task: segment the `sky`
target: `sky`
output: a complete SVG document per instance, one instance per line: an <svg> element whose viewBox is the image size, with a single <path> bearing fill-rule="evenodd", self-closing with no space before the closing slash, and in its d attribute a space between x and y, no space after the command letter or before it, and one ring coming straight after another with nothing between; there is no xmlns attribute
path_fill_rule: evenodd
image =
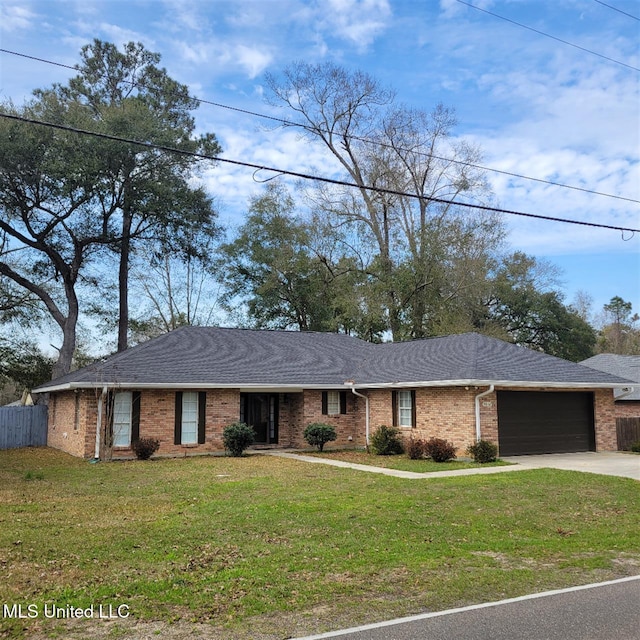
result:
<svg viewBox="0 0 640 640"><path fill-rule="evenodd" d="M396 91L398 102L428 111L440 102L457 111L456 137L481 146L496 204L504 209L640 230L640 2L634 0L302 0L0 0L0 48L69 65L79 63L79 48L97 38L119 44L135 40L163 56L161 63L173 78L188 85L194 96L229 108L202 103L195 115L199 131L215 133L224 151L221 157L334 178L335 166L323 148L301 140L294 130L274 127L266 120L231 108L284 118L289 114L265 103L265 72L277 74L293 61L333 62L352 70L363 70ZM510 247L549 261L561 269L560 284L568 304L581 291L591 296L595 313L614 296L622 296L640 313L640 234L505 215ZM264 189L250 170L220 163L205 173L206 187L217 201L221 222L231 228L241 223L249 198ZM34 89L68 81L73 71L4 52L0 54L0 100L22 104ZM274 175L261 172L260 180Z"/></svg>

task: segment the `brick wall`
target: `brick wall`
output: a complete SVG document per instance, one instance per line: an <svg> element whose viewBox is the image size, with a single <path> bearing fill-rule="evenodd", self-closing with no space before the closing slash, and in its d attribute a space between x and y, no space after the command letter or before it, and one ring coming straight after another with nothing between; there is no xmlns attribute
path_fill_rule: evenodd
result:
<svg viewBox="0 0 640 640"><path fill-rule="evenodd" d="M319 422L332 425L336 430L337 440L327 444L325 448L343 448L357 445L364 446L364 399L359 403L359 398L349 391L346 394L346 414L328 415L322 413L322 390L306 390L300 394L289 394L290 401L288 422L289 428L287 444L292 447L305 448L309 447L303 436L304 431L309 424Z"/></svg>
<svg viewBox="0 0 640 640"><path fill-rule="evenodd" d="M615 414L617 418L633 418L637 417L640 418L640 401L620 401L615 404Z"/></svg>
<svg viewBox="0 0 640 640"><path fill-rule="evenodd" d="M222 434L224 427L239 419L240 393L238 389L208 389L207 394L205 443L196 445L174 445L175 390L142 390L141 396L140 437L153 437L160 441L159 455L180 455L223 451ZM453 442L459 455L463 455L468 445L475 441L475 396L487 389L472 387L431 387L416 389L416 428L402 428L404 436L420 438L441 437ZM308 448L302 434L307 425L314 422L328 423L336 428L338 439L327 447L365 446L365 400L347 392L347 414L322 415L322 391L306 390L301 393L279 394L279 447ZM91 390L52 393L49 406L48 444L74 455L88 458L94 455L98 392ZM612 390L596 390L594 394L596 450L613 450L617 448L615 418L620 415L621 403L614 405ZM372 434L381 424L392 425L392 391L387 389L374 389L364 392L370 398L370 428ZM498 444L497 408L496 397L494 393L480 399L482 438ZM114 449L114 457L132 457L132 451L128 448ZM563 391L552 389L538 389L544 391Z"/></svg>
<svg viewBox="0 0 640 640"><path fill-rule="evenodd" d="M613 389L594 390L595 437L596 443L596 451L613 451L617 450L617 436L615 419L616 417L616 407L614 403Z"/></svg>
<svg viewBox="0 0 640 640"><path fill-rule="evenodd" d="M405 438L413 437L423 439L434 437L446 439L454 444L458 455L463 455L468 445L475 441L475 410L474 397L484 389L457 387L430 387L415 389L416 409L416 427L400 427ZM370 406L370 428L372 435L380 425L392 426L393 422L392 407L392 391L385 389L369 390ZM483 435L489 440L496 429L497 420L489 420L495 412L488 411L485 407L483 419ZM485 434L484 425L491 422Z"/></svg>
<svg viewBox="0 0 640 640"><path fill-rule="evenodd" d="M92 390L76 390L51 394L49 402L48 425L48 446L62 450L73 455L86 458L93 456L95 447L95 434L97 415L97 408L96 393Z"/></svg>
<svg viewBox="0 0 640 640"><path fill-rule="evenodd" d="M230 424L239 420L240 406L240 392L236 389L206 389L205 430L205 442L201 444L174 444L176 390L141 390L140 405L140 438L147 437L158 439L161 444L156 455L185 455L199 453L220 452L224 450L222 435L224 428ZM130 448L114 448L114 457L130 457L134 455ZM198 392L198 388L188 390Z"/></svg>

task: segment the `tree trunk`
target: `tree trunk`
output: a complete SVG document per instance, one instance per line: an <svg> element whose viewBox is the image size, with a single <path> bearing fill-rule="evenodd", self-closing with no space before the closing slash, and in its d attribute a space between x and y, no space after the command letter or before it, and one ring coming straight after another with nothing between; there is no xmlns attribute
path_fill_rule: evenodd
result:
<svg viewBox="0 0 640 640"><path fill-rule="evenodd" d="M63 338L62 345L59 351L58 359L53 367L52 374L52 380L70 373L76 346L76 330L79 312L79 306L73 285L65 286L68 309L68 314L58 323L63 333Z"/></svg>
<svg viewBox="0 0 640 640"><path fill-rule="evenodd" d="M118 352L126 350L128 345L128 330L129 316L128 293L128 279L130 247L131 241L130 237L132 221L132 217L130 209L127 203L123 208L122 234L120 255L119 272L119 309L118 332L118 344L117 348Z"/></svg>

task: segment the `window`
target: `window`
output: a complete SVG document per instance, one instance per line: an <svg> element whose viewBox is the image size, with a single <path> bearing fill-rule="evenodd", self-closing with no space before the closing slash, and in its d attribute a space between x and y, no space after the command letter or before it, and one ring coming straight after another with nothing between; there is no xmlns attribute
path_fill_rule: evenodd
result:
<svg viewBox="0 0 640 640"><path fill-rule="evenodd" d="M182 444L197 444L198 422L198 394L195 392L183 392L182 397L181 443Z"/></svg>
<svg viewBox="0 0 640 640"><path fill-rule="evenodd" d="M346 406L346 391L322 391L322 415L334 415L345 414L347 413Z"/></svg>
<svg viewBox="0 0 640 640"><path fill-rule="evenodd" d="M337 391L328 391L327 394L327 415L336 415L340 413L340 393Z"/></svg>
<svg viewBox="0 0 640 640"><path fill-rule="evenodd" d="M129 447L131 443L132 405L132 392L119 392L115 394L113 408L113 447Z"/></svg>
<svg viewBox="0 0 640 640"><path fill-rule="evenodd" d="M415 391L411 390L400 390L392 392L392 402L393 422L394 426L407 427L414 427L416 423L415 406Z"/></svg>
<svg viewBox="0 0 640 640"><path fill-rule="evenodd" d="M412 400L411 391L399 391L398 396L398 422L400 426L412 426L413 422Z"/></svg>
<svg viewBox="0 0 640 640"><path fill-rule="evenodd" d="M206 394L205 392L178 391L175 397L175 419L174 444L179 445L188 445L201 444L205 443Z"/></svg>

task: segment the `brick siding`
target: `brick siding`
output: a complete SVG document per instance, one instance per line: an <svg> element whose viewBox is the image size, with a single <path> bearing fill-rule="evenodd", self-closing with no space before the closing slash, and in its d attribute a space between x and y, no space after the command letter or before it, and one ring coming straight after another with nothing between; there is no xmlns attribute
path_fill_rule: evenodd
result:
<svg viewBox="0 0 640 640"><path fill-rule="evenodd" d="M236 389L207 389L205 444L174 445L175 403L175 390L143 390L141 394L140 437L153 437L161 441L157 455L183 455L223 451L222 435L224 427L240 419L240 391ZM330 415L322 414L322 392L316 389L297 393L279 394L279 447L309 448L302 435L306 426L314 422L328 423L336 428L338 439L326 447L340 448L365 445L365 401L348 391L346 397L346 414ZM487 387L431 387L416 389L416 427L401 429L405 437L427 438L436 437L447 439L455 445L458 455L464 455L467 446L475 441L475 397ZM80 390L50 394L48 444L73 455L89 458L94 456L99 391ZM614 405L612 390L595 390L594 396L596 443L597 450L613 450L617 449L615 419L619 414L621 404ZM392 391L387 389L360 391L370 398L370 433L383 424L392 425ZM481 429L483 438L498 444L497 403L494 393L480 399ZM131 448L114 448L113 457L132 457ZM540 388L535 390L562 392L561 390Z"/></svg>
<svg viewBox="0 0 640 640"><path fill-rule="evenodd" d="M618 418L640 418L640 401L623 401L615 402L615 416Z"/></svg>

